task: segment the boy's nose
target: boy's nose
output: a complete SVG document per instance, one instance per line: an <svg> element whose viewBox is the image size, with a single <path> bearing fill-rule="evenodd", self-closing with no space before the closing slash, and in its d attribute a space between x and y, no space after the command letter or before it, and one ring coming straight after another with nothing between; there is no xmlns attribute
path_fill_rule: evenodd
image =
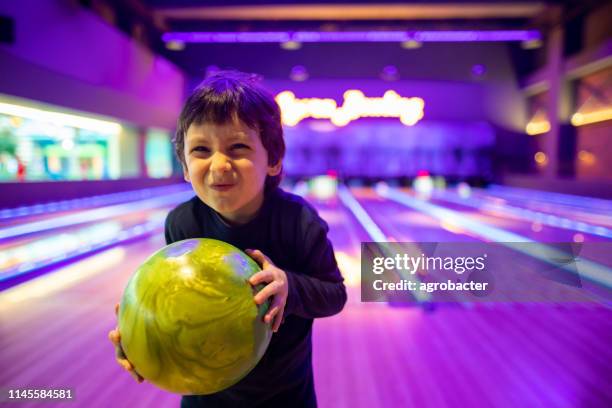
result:
<svg viewBox="0 0 612 408"><path fill-rule="evenodd" d="M218 172L222 173L231 170L231 165L230 161L227 156L218 152L213 155L211 165L211 172Z"/></svg>

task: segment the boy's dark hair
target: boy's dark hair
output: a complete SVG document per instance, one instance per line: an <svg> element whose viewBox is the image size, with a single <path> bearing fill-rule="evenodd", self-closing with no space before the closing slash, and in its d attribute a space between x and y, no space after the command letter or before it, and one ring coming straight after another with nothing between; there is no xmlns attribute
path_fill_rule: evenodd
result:
<svg viewBox="0 0 612 408"><path fill-rule="evenodd" d="M275 165L282 159L285 153L285 147L280 109L273 96L259 84L260 80L258 76L235 71L222 71L212 75L195 88L185 103L178 120L177 129L173 140L176 154L182 165L186 166L184 151L184 143L187 130L193 124L199 125L205 123L222 124L233 121L236 117L250 128L257 131L261 141L268 154L268 165ZM266 178L265 189L278 186L282 177L282 171L279 175Z"/></svg>

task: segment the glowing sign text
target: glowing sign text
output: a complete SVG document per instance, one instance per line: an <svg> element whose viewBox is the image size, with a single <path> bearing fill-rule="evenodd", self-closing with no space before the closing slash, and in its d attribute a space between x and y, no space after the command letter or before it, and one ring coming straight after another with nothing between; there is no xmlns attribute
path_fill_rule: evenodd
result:
<svg viewBox="0 0 612 408"><path fill-rule="evenodd" d="M336 101L332 99L310 98L298 99L291 91L283 91L276 96L276 100L281 109L283 124L290 126L295 126L304 118L329 119L335 126L344 126L354 120L364 117L398 117L402 123L408 126L414 125L423 117L424 103L423 99L416 97L408 98L402 97L393 90L386 91L382 97L366 97L360 90L349 90L344 93L344 101L342 106L338 107Z"/></svg>

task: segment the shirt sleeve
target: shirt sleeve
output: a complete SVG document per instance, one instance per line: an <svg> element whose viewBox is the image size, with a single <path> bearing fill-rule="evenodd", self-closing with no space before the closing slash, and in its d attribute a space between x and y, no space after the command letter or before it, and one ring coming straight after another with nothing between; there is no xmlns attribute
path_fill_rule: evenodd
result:
<svg viewBox="0 0 612 408"><path fill-rule="evenodd" d="M179 240L176 233L176 228L174 224L175 212L171 211L167 216L165 222L164 234L165 236L166 245L168 245Z"/></svg>
<svg viewBox="0 0 612 408"><path fill-rule="evenodd" d="M324 220L319 217L315 210L309 207L305 207L302 212L297 230L298 236L298 265L304 265L299 271L285 271L287 276L289 291L285 311L286 315L292 314L305 318L314 318L330 316L339 313L343 308L347 299L346 289L334 255L332 244L327 237L328 227Z"/></svg>

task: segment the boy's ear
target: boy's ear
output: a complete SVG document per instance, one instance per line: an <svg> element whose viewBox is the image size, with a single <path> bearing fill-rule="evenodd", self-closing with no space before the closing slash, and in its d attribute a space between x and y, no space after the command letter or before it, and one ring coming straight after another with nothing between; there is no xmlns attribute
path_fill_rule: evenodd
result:
<svg viewBox="0 0 612 408"><path fill-rule="evenodd" d="M270 176L276 176L280 174L282 170L282 159L279 159L277 163L275 165L269 166L268 167L267 175Z"/></svg>
<svg viewBox="0 0 612 408"><path fill-rule="evenodd" d="M182 167L183 171L183 176L185 181L190 183L190 179L188 171L186 166L183 163Z"/></svg>

